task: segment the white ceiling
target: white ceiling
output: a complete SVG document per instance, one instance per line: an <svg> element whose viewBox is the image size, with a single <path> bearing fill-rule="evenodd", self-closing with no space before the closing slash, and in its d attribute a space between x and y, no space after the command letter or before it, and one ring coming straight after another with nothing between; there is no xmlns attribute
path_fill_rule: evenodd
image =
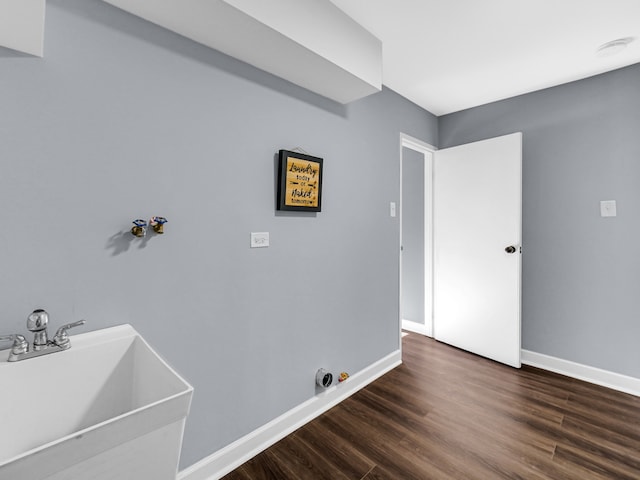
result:
<svg viewBox="0 0 640 480"><path fill-rule="evenodd" d="M290 44L306 51L317 63L334 64L337 57L349 60L335 65L341 76L361 80L360 65L368 54L358 43L362 30L356 23L340 37L338 28L352 22L338 21L341 14L336 6L382 42L382 83L393 90L438 116L521 94L573 81L640 62L640 0L269 0L272 17L256 16L254 10L264 4L262 0L104 0L151 21L232 55L324 95L342 100L295 77L271 68L290 60L277 45L266 45L273 38L287 38ZM0 0L0 28L5 17L9 23L0 29L0 45L42 56L45 0ZM271 34L257 39L238 29L220 33L222 41L206 42L196 34L201 23L207 32L218 32L229 18L219 18L220 12L234 9ZM605 57L597 55L597 48L606 42L625 37L636 38L621 54ZM298 29L293 36L270 22L271 17L307 28ZM249 38L245 56L237 55L243 35ZM332 78L326 70L325 75L307 74L328 85ZM174 25L182 8L186 20L178 28ZM284 58L275 60L267 55L271 49ZM329 4L339 15L322 15L318 11L330 12ZM334 90L344 91L349 85L336 83ZM295 69L306 73L310 65L307 61L307 68ZM234 48L227 52L223 47L230 44ZM379 66L379 43L377 61Z"/></svg>
<svg viewBox="0 0 640 480"><path fill-rule="evenodd" d="M640 62L640 0L330 0L337 6L381 40L383 45L383 84L436 115L442 115L498 100L587 77ZM608 57L597 56L596 51L601 44L623 37L637 37L622 53Z"/></svg>

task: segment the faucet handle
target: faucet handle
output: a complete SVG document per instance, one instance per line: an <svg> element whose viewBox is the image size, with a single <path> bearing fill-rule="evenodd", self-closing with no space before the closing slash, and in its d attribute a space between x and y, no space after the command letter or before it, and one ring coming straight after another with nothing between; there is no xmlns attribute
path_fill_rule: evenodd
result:
<svg viewBox="0 0 640 480"><path fill-rule="evenodd" d="M53 342L59 347L64 350L70 348L70 342L67 330L84 324L87 322L84 320L80 320L78 321L61 326L57 331L54 337Z"/></svg>
<svg viewBox="0 0 640 480"><path fill-rule="evenodd" d="M0 341L13 341L13 344L11 350L12 355L20 355L28 352L29 347L28 343L23 335L17 334L10 335L0 336Z"/></svg>

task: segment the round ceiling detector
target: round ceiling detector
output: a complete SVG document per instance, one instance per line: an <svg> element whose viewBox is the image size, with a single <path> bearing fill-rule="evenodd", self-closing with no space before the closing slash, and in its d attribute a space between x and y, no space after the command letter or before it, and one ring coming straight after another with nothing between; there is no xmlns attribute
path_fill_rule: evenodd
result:
<svg viewBox="0 0 640 480"><path fill-rule="evenodd" d="M626 37L610 41L600 46L597 50L597 54L602 57L607 56L611 56L621 52L632 42L636 39L633 37Z"/></svg>

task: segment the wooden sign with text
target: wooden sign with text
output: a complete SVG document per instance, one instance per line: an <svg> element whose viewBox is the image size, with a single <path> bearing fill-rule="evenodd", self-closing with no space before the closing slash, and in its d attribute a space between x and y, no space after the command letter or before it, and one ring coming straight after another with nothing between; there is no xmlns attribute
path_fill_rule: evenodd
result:
<svg viewBox="0 0 640 480"><path fill-rule="evenodd" d="M302 211L321 212L322 175L323 159L321 158L286 150L279 150L278 186L278 210Z"/></svg>

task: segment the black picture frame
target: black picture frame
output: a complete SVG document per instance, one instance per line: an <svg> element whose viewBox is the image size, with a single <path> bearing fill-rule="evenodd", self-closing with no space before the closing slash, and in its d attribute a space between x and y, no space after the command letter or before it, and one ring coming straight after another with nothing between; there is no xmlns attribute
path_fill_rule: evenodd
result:
<svg viewBox="0 0 640 480"><path fill-rule="evenodd" d="M313 156L288 150L279 150L277 201L277 209L284 211L294 211L321 212L323 164L323 158Z"/></svg>

